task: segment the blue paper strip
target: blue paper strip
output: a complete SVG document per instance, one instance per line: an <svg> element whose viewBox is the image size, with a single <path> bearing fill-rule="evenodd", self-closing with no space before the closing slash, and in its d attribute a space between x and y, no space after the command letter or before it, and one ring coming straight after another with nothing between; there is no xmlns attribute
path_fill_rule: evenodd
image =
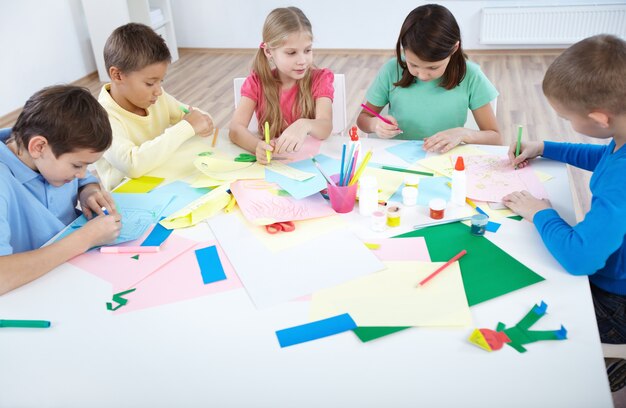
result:
<svg viewBox="0 0 626 408"><path fill-rule="evenodd" d="M358 327L348 313L306 324L276 331L277 338L281 347L286 347L322 338L357 328Z"/></svg>
<svg viewBox="0 0 626 408"><path fill-rule="evenodd" d="M406 162L412 164L426 157L426 152L423 148L423 141L422 140L418 141L409 141L392 146L387 148L386 150L400 158Z"/></svg>
<svg viewBox="0 0 626 408"><path fill-rule="evenodd" d="M207 284L226 279L226 276L218 254L216 246L210 246L208 247L196 250L195 253L201 272L202 277L204 284Z"/></svg>
<svg viewBox="0 0 626 408"><path fill-rule="evenodd" d="M151 232L141 244L141 246L160 246L169 236L173 231L165 228L161 224L157 223ZM160 221L166 217L161 217Z"/></svg>

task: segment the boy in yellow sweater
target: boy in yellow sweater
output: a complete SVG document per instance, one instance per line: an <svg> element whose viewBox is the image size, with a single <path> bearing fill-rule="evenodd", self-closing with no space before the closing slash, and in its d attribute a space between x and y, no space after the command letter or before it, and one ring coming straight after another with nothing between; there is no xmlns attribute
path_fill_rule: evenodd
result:
<svg viewBox="0 0 626 408"><path fill-rule="evenodd" d="M111 146L96 164L96 169L104 187L109 190L116 186L124 177L136 178L144 175L166 162L179 146L194 135L205 137L212 134L214 127L212 119L209 115L191 107L186 114L181 107L185 108L179 101L163 91L161 85L171 60L171 55L163 39L149 27L141 24L129 23L114 30L104 46L104 60L111 82L103 86L98 100L108 113L113 133L113 141Z"/></svg>

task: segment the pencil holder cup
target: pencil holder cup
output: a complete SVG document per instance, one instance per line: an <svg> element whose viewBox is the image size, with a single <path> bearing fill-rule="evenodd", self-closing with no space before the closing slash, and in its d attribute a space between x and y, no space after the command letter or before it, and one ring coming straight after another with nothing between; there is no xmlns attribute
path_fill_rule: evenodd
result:
<svg viewBox="0 0 626 408"><path fill-rule="evenodd" d="M357 184L349 186L339 186L339 174L331 175L331 178L335 185L328 184L328 194L332 208L338 213L347 213L352 211L355 204L357 188Z"/></svg>

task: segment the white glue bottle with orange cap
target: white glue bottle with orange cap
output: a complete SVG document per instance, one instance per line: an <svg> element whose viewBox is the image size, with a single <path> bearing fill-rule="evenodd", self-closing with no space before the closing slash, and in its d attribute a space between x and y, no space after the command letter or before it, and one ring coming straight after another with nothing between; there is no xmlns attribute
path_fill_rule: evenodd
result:
<svg viewBox="0 0 626 408"><path fill-rule="evenodd" d="M462 156L458 156L456 160L455 166L452 174L451 183L451 202L456 205L460 206L464 206L466 202L467 188L467 183L465 171L464 161Z"/></svg>

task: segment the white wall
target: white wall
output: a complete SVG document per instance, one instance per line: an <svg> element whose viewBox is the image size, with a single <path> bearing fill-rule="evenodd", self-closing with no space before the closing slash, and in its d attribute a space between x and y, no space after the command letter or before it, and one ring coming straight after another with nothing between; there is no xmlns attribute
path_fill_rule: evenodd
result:
<svg viewBox="0 0 626 408"><path fill-rule="evenodd" d="M340 0L240 0L171 0L177 39L179 47L204 48L255 48L260 44L262 26L266 15L274 8L292 5L301 8L312 22L314 34L314 47L326 49L393 49L402 23L409 12L420 4L437 3L448 8L455 16L461 28L465 49L495 49L504 47L480 44L479 39L481 11L482 7L581 4L599 4L592 0L555 1L543 0L509 1L505 0L491 1L459 0L455 1L357 0L352 1ZM624 4L623 0L602 0L602 4ZM529 48L522 46L508 46L504 48ZM540 48L533 44L532 48Z"/></svg>
<svg viewBox="0 0 626 408"><path fill-rule="evenodd" d="M95 71L95 63L80 0L0 0L0 50L1 54L0 73L0 115L6 114L22 106L27 99L36 91L48 85L73 82Z"/></svg>

